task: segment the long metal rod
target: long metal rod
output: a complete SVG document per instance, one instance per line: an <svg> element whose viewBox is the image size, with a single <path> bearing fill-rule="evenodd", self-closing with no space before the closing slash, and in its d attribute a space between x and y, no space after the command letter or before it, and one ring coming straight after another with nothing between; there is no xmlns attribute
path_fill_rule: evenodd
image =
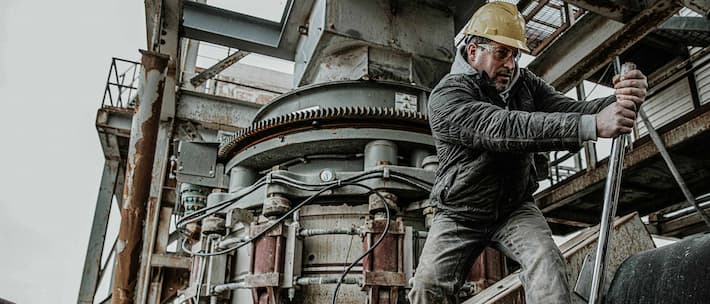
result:
<svg viewBox="0 0 710 304"><path fill-rule="evenodd" d="M708 227L710 227L710 219L703 209L700 208L694 196L690 191L682 176L680 174L677 168L673 162L668 152L662 139L654 128L644 110L642 108L639 112L641 118L646 127L649 134L653 142L660 153L671 173L686 199L695 209L702 218Z"/></svg>
<svg viewBox="0 0 710 304"><path fill-rule="evenodd" d="M142 55L141 87L139 91L139 104L133 117L125 180L123 201L121 207L121 221L119 229L114 280L112 303L134 303L134 290L140 261L142 228L146 213L146 206L150 192L150 183L162 103L163 90L165 83L165 73L169 57L158 53L147 51L141 51Z"/></svg>
<svg viewBox="0 0 710 304"><path fill-rule="evenodd" d="M613 139L611 154L608 165L609 169L605 185L604 202L600 227L599 236L597 244L592 282L589 300L589 304L597 304L601 302L606 271L611 227L617 207L624 156L624 145L627 135L622 135ZM621 75L626 71L626 63L622 69L618 56L614 60L614 66L616 74Z"/></svg>

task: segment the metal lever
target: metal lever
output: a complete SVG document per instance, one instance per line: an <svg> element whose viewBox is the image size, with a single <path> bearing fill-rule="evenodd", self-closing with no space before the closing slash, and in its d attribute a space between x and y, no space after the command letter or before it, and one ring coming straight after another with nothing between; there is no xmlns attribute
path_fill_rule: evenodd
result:
<svg viewBox="0 0 710 304"><path fill-rule="evenodd" d="M604 202L595 258L589 301L590 304L597 304L601 302L604 280L606 275L607 259L609 246L611 227L616 210L620 188L621 175L623 166L624 154L624 144L627 139L628 135L622 135L613 139L611 154L609 158L609 169L605 185ZM617 56L614 60L614 66L615 72L623 78L623 74L636 68L634 64L626 62L622 67Z"/></svg>

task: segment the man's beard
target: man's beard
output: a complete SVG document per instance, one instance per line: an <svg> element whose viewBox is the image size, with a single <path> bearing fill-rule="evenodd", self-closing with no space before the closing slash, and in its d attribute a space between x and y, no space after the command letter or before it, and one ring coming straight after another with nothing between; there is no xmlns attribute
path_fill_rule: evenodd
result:
<svg viewBox="0 0 710 304"><path fill-rule="evenodd" d="M491 80L492 84L500 94L503 92L508 88L511 83L513 76L514 72L508 69L504 69L496 73L495 78L494 76ZM499 80L499 76L501 76L505 77L505 80Z"/></svg>

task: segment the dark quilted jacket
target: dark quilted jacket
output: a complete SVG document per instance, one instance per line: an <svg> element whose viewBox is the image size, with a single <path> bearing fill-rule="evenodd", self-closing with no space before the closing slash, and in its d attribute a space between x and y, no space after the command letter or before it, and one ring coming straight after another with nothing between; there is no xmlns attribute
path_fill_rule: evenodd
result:
<svg viewBox="0 0 710 304"><path fill-rule="evenodd" d="M505 216L525 201L532 201L532 195L538 186L534 177L533 152L559 150L578 150L581 146L579 127L581 114L595 114L616 99L612 96L581 103L563 95L526 69L518 69L517 76L507 93L507 103L490 84L486 74L476 72L465 62L459 50L450 74L446 75L433 90L429 99L428 114L440 164L431 198L440 210L462 218L480 220L497 220Z"/></svg>

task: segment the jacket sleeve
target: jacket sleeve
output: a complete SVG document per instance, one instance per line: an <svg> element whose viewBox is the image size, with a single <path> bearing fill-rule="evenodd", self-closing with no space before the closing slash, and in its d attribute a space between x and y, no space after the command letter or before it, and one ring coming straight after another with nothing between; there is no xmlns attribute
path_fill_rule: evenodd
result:
<svg viewBox="0 0 710 304"><path fill-rule="evenodd" d="M532 90L536 108L540 111L547 112L563 112L567 113L572 112L586 114L595 114L599 112L617 99L613 95L603 98L599 98L587 101L578 101L559 92L540 78L528 71L526 71L531 79Z"/></svg>
<svg viewBox="0 0 710 304"><path fill-rule="evenodd" d="M460 144L470 148L502 152L527 152L561 150L578 150L581 144L579 140L578 127L581 114L577 113L550 113L507 110L487 102L482 101L476 96L479 91L475 84L464 75L449 75L432 93L428 107L430 123L433 135L438 140L451 143Z"/></svg>

